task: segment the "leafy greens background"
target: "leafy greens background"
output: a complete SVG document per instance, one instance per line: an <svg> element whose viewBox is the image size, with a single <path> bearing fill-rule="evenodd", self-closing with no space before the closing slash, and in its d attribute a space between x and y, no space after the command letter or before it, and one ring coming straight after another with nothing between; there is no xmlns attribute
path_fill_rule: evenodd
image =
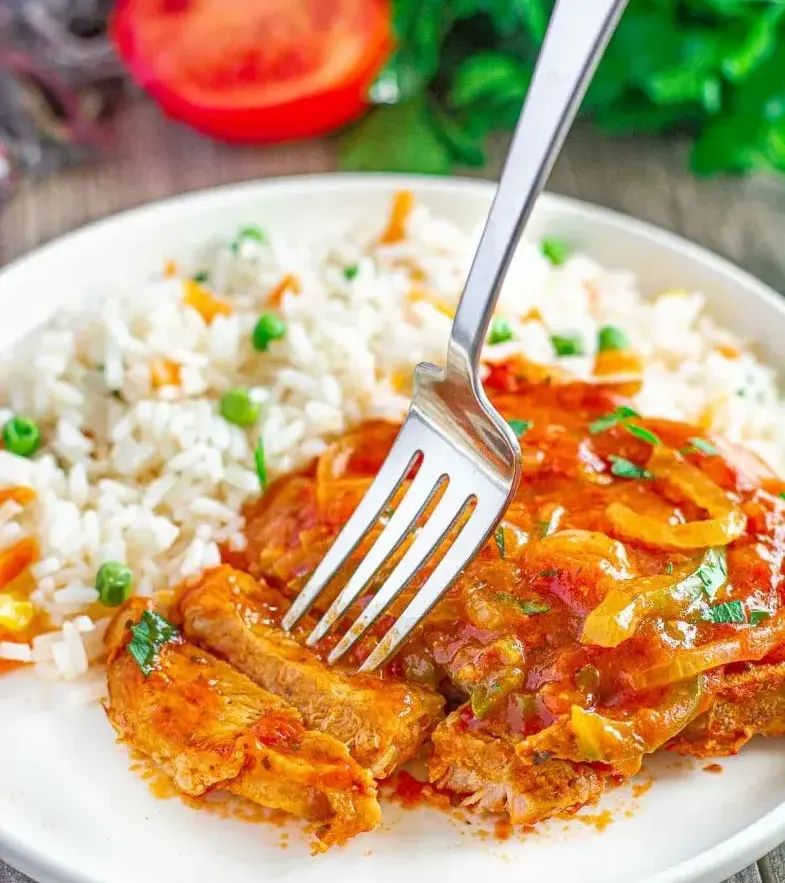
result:
<svg viewBox="0 0 785 883"><path fill-rule="evenodd" d="M697 174L785 171L785 0L631 0L582 104L581 112L609 134L681 131L693 139L689 166ZM398 48L370 91L377 108L342 137L342 163L346 168L447 173L456 165L482 166L487 136L514 126L554 0L391 0Z"/></svg>

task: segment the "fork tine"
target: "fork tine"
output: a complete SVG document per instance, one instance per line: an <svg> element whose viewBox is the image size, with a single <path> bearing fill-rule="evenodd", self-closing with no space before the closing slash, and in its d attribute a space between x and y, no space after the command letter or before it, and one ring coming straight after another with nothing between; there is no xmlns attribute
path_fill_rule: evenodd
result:
<svg viewBox="0 0 785 883"><path fill-rule="evenodd" d="M429 458L422 462L418 471L403 499L380 535L352 575L349 581L317 624L305 643L311 647L331 630L334 625L348 610L374 575L403 542L411 526L417 521L436 493L444 476L434 471Z"/></svg>
<svg viewBox="0 0 785 883"><path fill-rule="evenodd" d="M432 555L463 510L470 497L454 480L448 486L433 512L413 543L368 605L329 655L328 660L331 664L335 663L360 639L405 587L411 579L418 568Z"/></svg>
<svg viewBox="0 0 785 883"><path fill-rule="evenodd" d="M382 638L357 671L364 673L372 672L391 658L417 625L433 607L450 586L462 569L489 537L500 507L482 507L478 505L440 562L391 628ZM467 534L471 527L473 531L473 539Z"/></svg>
<svg viewBox="0 0 785 883"><path fill-rule="evenodd" d="M379 471L359 504L304 587L298 595L282 620L283 630L288 631L306 614L315 600L339 568L354 551L394 494L405 478L421 451L419 444L421 433L421 426L408 418L403 425Z"/></svg>

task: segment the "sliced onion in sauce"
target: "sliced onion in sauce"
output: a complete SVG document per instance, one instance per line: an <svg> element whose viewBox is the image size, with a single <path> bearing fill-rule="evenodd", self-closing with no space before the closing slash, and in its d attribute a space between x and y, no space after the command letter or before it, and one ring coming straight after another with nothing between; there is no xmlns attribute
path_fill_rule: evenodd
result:
<svg viewBox="0 0 785 883"><path fill-rule="evenodd" d="M624 537L662 548L688 550L727 545L742 535L746 526L746 517L739 506L731 500L727 494L697 467L682 460L670 448L654 447L646 468L710 514L710 519L679 524L669 524L655 518L640 514L624 504L612 503L605 511L618 533Z"/></svg>
<svg viewBox="0 0 785 883"><path fill-rule="evenodd" d="M738 633L728 638L699 647L676 652L666 661L642 671L632 672L629 677L634 689L642 690L661 686L690 678L702 672L730 663L760 660L785 641L785 615L781 614L764 623L754 626L738 626Z"/></svg>
<svg viewBox="0 0 785 883"><path fill-rule="evenodd" d="M594 711L587 711L576 705L572 706L571 725L578 748L583 760L607 763L626 775L635 774L640 768L643 755L655 751L676 735L695 718L700 711L704 690L704 678L696 677L691 680L677 685L670 690L659 705L639 711L627 721L621 721L606 717Z"/></svg>
<svg viewBox="0 0 785 883"><path fill-rule="evenodd" d="M572 705L569 717L563 717L542 731L520 743L516 748L517 755L526 760L539 753L545 752L555 757L576 762L596 762L608 764L623 775L634 775L640 768L644 754L653 752L675 736L704 709L705 679L699 676L672 687L656 705L642 709L625 717L609 717L595 710L586 709L576 704Z"/></svg>
<svg viewBox="0 0 785 883"><path fill-rule="evenodd" d="M673 573L643 577L624 582L609 591L603 600L586 618L580 643L613 648L633 636L644 617L654 615L676 618L688 615L703 596L711 601L727 579L727 569L725 549L708 549L698 565L675 567Z"/></svg>

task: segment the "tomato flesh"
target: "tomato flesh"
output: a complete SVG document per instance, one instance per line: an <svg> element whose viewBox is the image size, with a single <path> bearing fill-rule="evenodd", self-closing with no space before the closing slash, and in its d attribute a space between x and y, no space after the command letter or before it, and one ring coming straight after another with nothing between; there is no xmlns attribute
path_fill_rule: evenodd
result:
<svg viewBox="0 0 785 883"><path fill-rule="evenodd" d="M228 141L263 143L324 134L356 118L365 109L367 89L389 54L392 41L388 0L243 0L242 4L219 0L120 0L115 10L111 31L119 52L137 83L152 95L170 115L210 135Z"/></svg>

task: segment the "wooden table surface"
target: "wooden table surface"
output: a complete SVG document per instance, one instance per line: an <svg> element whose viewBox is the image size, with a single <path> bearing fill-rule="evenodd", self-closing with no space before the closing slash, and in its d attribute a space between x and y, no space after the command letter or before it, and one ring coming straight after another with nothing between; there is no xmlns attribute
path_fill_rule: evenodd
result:
<svg viewBox="0 0 785 883"><path fill-rule="evenodd" d="M123 112L116 124L117 143L112 153L93 166L71 170L46 179L24 181L18 194L0 210L0 266L64 232L99 218L164 196L230 182L284 175L332 171L336 163L336 146L330 140L262 149L231 148L208 141L163 119L154 107L138 99ZM572 133L549 183L550 190L612 207L681 234L733 260L785 293L785 182L767 179L696 180L687 173L685 145L651 139L607 140L585 125L579 125ZM735 876L727 883L785 883L785 845ZM0 883L25 883L27 879L0 862ZM504 149L500 144L493 160L482 175L495 176Z"/></svg>

